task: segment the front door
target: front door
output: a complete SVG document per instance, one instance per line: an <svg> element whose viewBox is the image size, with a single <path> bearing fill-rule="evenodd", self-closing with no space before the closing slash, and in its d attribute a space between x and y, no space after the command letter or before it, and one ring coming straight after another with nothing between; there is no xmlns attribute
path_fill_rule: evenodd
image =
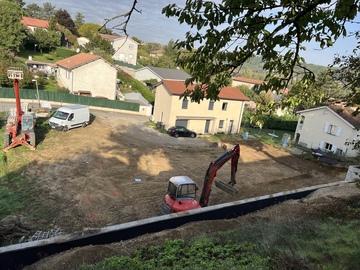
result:
<svg viewBox="0 0 360 270"><path fill-rule="evenodd" d="M229 126L228 131L229 134L232 133L233 123L234 120L230 120L229 122Z"/></svg>
<svg viewBox="0 0 360 270"><path fill-rule="evenodd" d="M206 120L205 126L204 133L209 133L210 120Z"/></svg>

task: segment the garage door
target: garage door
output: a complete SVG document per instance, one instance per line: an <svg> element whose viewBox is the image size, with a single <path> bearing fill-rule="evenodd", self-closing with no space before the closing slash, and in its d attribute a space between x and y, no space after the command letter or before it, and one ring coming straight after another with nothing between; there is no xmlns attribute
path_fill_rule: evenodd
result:
<svg viewBox="0 0 360 270"><path fill-rule="evenodd" d="M176 121L175 125L178 126L180 126L187 127L188 121L189 120L176 120Z"/></svg>

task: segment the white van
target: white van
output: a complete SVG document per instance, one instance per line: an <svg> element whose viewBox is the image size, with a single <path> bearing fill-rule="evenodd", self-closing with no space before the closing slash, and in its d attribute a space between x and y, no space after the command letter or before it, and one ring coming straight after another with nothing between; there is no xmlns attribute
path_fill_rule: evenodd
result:
<svg viewBox="0 0 360 270"><path fill-rule="evenodd" d="M90 115L88 106L80 105L73 105L69 106L60 107L50 119L49 122L50 127L58 130L67 131L70 129L82 126L82 127L86 127L89 123L90 119Z"/></svg>

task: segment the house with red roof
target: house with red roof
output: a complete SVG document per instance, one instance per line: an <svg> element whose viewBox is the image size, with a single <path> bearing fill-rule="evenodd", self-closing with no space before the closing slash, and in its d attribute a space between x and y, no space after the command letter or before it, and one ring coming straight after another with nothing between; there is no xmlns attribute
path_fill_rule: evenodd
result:
<svg viewBox="0 0 360 270"><path fill-rule="evenodd" d="M360 114L353 116L354 109L349 107L345 107L341 105L330 105L299 111L296 113L300 115L295 133L295 141L300 145L312 149L319 149L326 153L331 153L339 156L352 157L356 157L358 154L358 150L355 150L353 142L360 140Z"/></svg>
<svg viewBox="0 0 360 270"><path fill-rule="evenodd" d="M184 81L168 80L163 80L154 88L155 98L153 116L153 121L162 123L166 129L172 126L183 126L202 134L207 133L213 134L218 132L231 133L238 133L240 129L245 103L250 100L236 87L223 87L220 91L218 101L208 100L204 100L199 103L190 101L185 99L180 99L180 96L188 89L193 89L194 85L186 86Z"/></svg>
<svg viewBox="0 0 360 270"><path fill-rule="evenodd" d="M235 77L233 78L232 79L232 86L238 86L243 85L247 86L251 88L255 86L256 85L261 85L265 83L265 81L256 79L249 78L243 77Z"/></svg>
<svg viewBox="0 0 360 270"><path fill-rule="evenodd" d="M117 69L111 64L101 57L96 55L85 53L80 53L56 62L57 68L57 77L59 84L68 89L70 93L90 96L95 97L104 97L112 100L116 100L117 80Z"/></svg>
<svg viewBox="0 0 360 270"><path fill-rule="evenodd" d="M21 23L25 25L25 26L29 31L33 32L37 29L39 28L47 30L49 24L47 20L38 19L29 17L22 17ZM57 24L58 29L61 27L59 26L61 25Z"/></svg>

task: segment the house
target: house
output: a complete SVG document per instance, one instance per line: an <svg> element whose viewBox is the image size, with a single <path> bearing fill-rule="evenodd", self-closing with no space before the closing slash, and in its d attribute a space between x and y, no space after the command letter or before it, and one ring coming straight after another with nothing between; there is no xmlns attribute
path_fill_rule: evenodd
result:
<svg viewBox="0 0 360 270"><path fill-rule="evenodd" d="M112 65L101 57L96 55L84 53L80 53L56 62L57 66L57 77L59 84L69 89L70 93L88 95L94 97L99 96L107 98L112 100L116 99L117 73L117 69Z"/></svg>
<svg viewBox="0 0 360 270"><path fill-rule="evenodd" d="M29 31L34 32L37 28L46 29L48 28L48 21L34 18L26 17L22 17L21 23L24 24Z"/></svg>
<svg viewBox="0 0 360 270"><path fill-rule="evenodd" d="M138 93L132 92L134 93L129 93L125 94L123 99L126 101L133 103L137 103L141 106L140 107L139 111L143 113L144 115L149 116L151 115L153 107L140 93Z"/></svg>
<svg viewBox="0 0 360 270"><path fill-rule="evenodd" d="M165 51L166 50L161 49L159 50L155 50L150 52L149 55L152 57L159 57L164 55Z"/></svg>
<svg viewBox="0 0 360 270"><path fill-rule="evenodd" d="M357 156L357 150L353 150L353 145L347 145L348 143L359 139L360 131L358 130L360 127L360 115L354 116L352 115L353 109L346 107L335 105L329 105L300 111L296 112L300 115L295 134L295 139L298 144L308 148L318 149L319 148L326 152L331 152L340 156L353 157Z"/></svg>
<svg viewBox="0 0 360 270"><path fill-rule="evenodd" d="M48 29L49 24L47 20L38 19L29 17L22 17L21 23L25 25L25 26L30 32L34 32L38 28L46 30ZM56 24L58 29L60 29L60 25L58 24Z"/></svg>
<svg viewBox="0 0 360 270"><path fill-rule="evenodd" d="M192 76L189 75L189 74L184 71L180 69L176 69L162 68L149 66L136 70L135 73L135 79L139 80L140 81L144 81L152 79L156 79L159 82L163 80L169 80L184 81Z"/></svg>
<svg viewBox="0 0 360 270"><path fill-rule="evenodd" d="M138 43L129 37L116 35L103 34L99 34L102 38L108 40L114 48L115 52L112 57L115 61L116 60L128 63L132 65L136 66L137 62Z"/></svg>
<svg viewBox="0 0 360 270"><path fill-rule="evenodd" d="M222 88L219 94L220 101L204 100L199 103L190 101L185 99L180 99L180 95L187 89L184 81L164 80L155 87L155 95L154 110L152 120L156 122L161 122L167 128L177 125L186 127L200 133L210 133L212 134L220 132L229 133L238 133L240 128L245 102L249 100L237 87L226 87ZM194 85L190 85L188 88L193 89Z"/></svg>
<svg viewBox="0 0 360 270"><path fill-rule="evenodd" d="M232 86L235 86L244 85L249 87L252 88L257 85L261 85L265 83L265 81L256 79L241 77L235 77L233 78L232 79Z"/></svg>

